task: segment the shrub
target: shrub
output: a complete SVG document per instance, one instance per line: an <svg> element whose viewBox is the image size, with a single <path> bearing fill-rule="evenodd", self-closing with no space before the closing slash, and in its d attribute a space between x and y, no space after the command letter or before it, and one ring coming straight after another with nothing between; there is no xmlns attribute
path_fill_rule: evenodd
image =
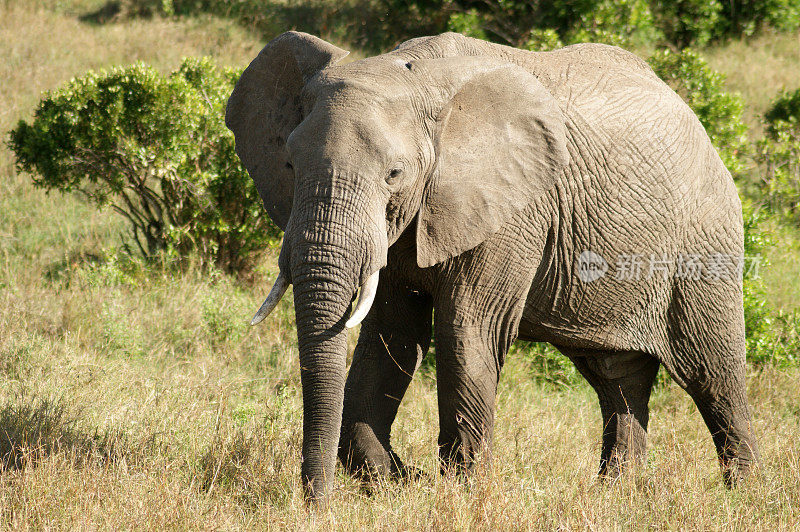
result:
<svg viewBox="0 0 800 532"><path fill-rule="evenodd" d="M583 380L576 367L568 357L562 354L554 347L546 343L518 341L514 345L508 356L517 356L517 353L521 354L525 359L530 377L536 382L562 388L573 386Z"/></svg>
<svg viewBox="0 0 800 532"><path fill-rule="evenodd" d="M678 53L665 49L654 53L648 61L654 71L680 95L698 117L727 167L735 178L740 178L744 170L744 160L747 150L747 127L742 120L744 104L740 96L726 92L724 85L725 79L723 75L715 71L693 50L685 50Z"/></svg>
<svg viewBox="0 0 800 532"><path fill-rule="evenodd" d="M560 11L564 19L560 26L564 43L598 42L620 46L645 45L654 42L658 36L651 8L645 0L587 0L576 3L563 2Z"/></svg>
<svg viewBox="0 0 800 532"><path fill-rule="evenodd" d="M224 126L224 106L239 72L216 67L210 59L185 59L180 68L165 77L142 63L105 72L90 72L42 98L30 123L21 120L10 135L9 146L16 155L18 168L32 174L35 185L49 191L78 192L97 205L107 205L130 222L132 240L145 257L152 258L161 253L177 258L196 251L203 263L214 264L229 272L244 272L252 265L255 254L280 236L278 230L263 213L257 191L235 155L233 136Z"/></svg>
<svg viewBox="0 0 800 532"><path fill-rule="evenodd" d="M373 0L182 0L124 0L121 16L186 16L207 14L232 20L238 24L256 32L268 40L287 30L294 29L325 37L334 41L346 41L356 46L375 52L392 46L397 36L406 34L404 30L407 26L394 21L392 27L382 27L387 13Z"/></svg>
<svg viewBox="0 0 800 532"><path fill-rule="evenodd" d="M784 130L790 131L795 136L800 137L800 88L792 92L784 91L774 100L764 116L768 136L775 140L779 135L779 131Z"/></svg>
<svg viewBox="0 0 800 532"><path fill-rule="evenodd" d="M670 2L652 2L657 27L662 31L665 41L680 49L691 45L696 46L703 46L716 37L719 31L719 26L722 22L720 13L723 9L719 2L703 0L678 0Z"/></svg>
<svg viewBox="0 0 800 532"><path fill-rule="evenodd" d="M759 187L767 206L774 212L780 214L796 225L800 225L800 89L793 92L785 92L778 96L764 116L766 137L758 141L756 159L763 167L763 177Z"/></svg>
<svg viewBox="0 0 800 532"><path fill-rule="evenodd" d="M745 235L745 256L751 260L755 259L757 268L745 268L744 273L744 301L745 329L748 361L754 366L775 365L781 367L800 365L800 314L796 313L792 314L774 311L768 303L764 291L763 281L758 274L758 269L769 266L763 259L763 250L773 244L760 227L765 218L765 214L750 202L746 200L743 204L743 211Z"/></svg>
<svg viewBox="0 0 800 532"><path fill-rule="evenodd" d="M447 29L513 46L524 47L542 31L554 31L561 42L570 43L591 41L625 45L648 45L661 42L675 49L703 46L714 40L746 36L767 28L790 32L800 27L800 0L677 0L671 3L652 0L564 0L553 2L533 0L344 0L120 0L113 4L121 16L186 15L205 13L228 18L257 31L268 40L286 29L292 28L350 43L371 52L385 50L410 37L440 33Z"/></svg>
<svg viewBox="0 0 800 532"><path fill-rule="evenodd" d="M800 0L728 0L720 3L722 16L724 22L720 30L721 36L741 37L751 35L762 29L769 27L782 31L792 31L800 27Z"/></svg>
<svg viewBox="0 0 800 532"><path fill-rule="evenodd" d="M539 29L531 31L528 41L524 46L525 49L533 51L548 51L557 49L563 47L564 45L559 36L558 33L551 29L537 30Z"/></svg>
<svg viewBox="0 0 800 532"><path fill-rule="evenodd" d="M481 16L475 8L464 12L458 12L451 14L448 20L448 30L472 37L486 40L487 36L483 26L483 21Z"/></svg>
<svg viewBox="0 0 800 532"><path fill-rule="evenodd" d="M800 27L800 0L713 0L680 0L672 2L657 2L650 0L656 15L657 25L662 31L667 42L678 48L690 46L702 46L712 41L731 37L739 38L751 35L768 28L780 31L793 31Z"/></svg>

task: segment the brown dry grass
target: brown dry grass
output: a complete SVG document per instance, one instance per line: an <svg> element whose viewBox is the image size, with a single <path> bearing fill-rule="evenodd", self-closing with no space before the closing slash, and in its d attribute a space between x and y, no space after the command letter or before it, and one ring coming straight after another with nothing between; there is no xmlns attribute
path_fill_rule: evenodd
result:
<svg viewBox="0 0 800 532"><path fill-rule="evenodd" d="M773 35L769 34L742 41L738 40L703 51L703 55L714 69L724 73L727 78L727 86L732 90L740 93L746 97L745 121L759 133L761 128L760 117L767 109L771 100L782 90L794 90L800 87L800 33Z"/></svg>
<svg viewBox="0 0 800 532"><path fill-rule="evenodd" d="M733 492L723 489L710 438L689 398L673 385L657 391L652 401L652 436L647 467L609 487L594 478L599 452L600 415L592 391L586 386L558 390L534 384L525 358L511 357L501 381L493 462L484 461L468 484L436 476L436 399L434 375L418 375L401 407L394 440L399 454L432 475L413 484L381 486L368 497L355 481L340 474L330 510L308 514L299 485L301 400L291 297L257 330L245 326L275 271L275 255L266 257L253 290L222 276L154 269L112 257L121 225L116 219L71 197L47 196L14 171L8 150L0 148L0 499L0 524L19 529L123 528L236 529L646 529L800 529L800 372L769 370L749 378L764 466L750 483ZM25 2L0 0L0 131L6 132L19 118L29 116L41 90L53 87L88 68L143 59L166 70L177 66L181 56L209 53L223 63L244 65L260 46L256 39L224 22L215 19L134 21L95 27L78 22L76 15L99 2ZM786 267L798 258L794 254L781 263Z"/></svg>

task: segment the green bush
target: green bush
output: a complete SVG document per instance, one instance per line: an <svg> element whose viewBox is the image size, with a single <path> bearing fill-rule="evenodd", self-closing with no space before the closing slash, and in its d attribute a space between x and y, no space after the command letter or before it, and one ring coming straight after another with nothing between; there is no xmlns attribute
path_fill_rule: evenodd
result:
<svg viewBox="0 0 800 532"><path fill-rule="evenodd" d="M563 19L560 25L564 43L597 42L625 47L646 45L655 41L658 37L652 10L647 1L643 0L586 0L577 3L565 2L559 10Z"/></svg>
<svg viewBox="0 0 800 532"><path fill-rule="evenodd" d="M463 12L457 12L450 15L447 26L449 31L460 33L467 36L487 40L486 32L484 29L484 22L479 12L474 9Z"/></svg>
<svg viewBox="0 0 800 532"><path fill-rule="evenodd" d="M398 35L404 34L394 20L392 27L384 26L384 20L388 14L373 0L172 0L124 0L126 5L121 12L121 16L186 16L206 14L229 19L261 35L268 40L287 30L300 30L338 42L347 42L357 47L377 52L393 46Z"/></svg>
<svg viewBox="0 0 800 532"><path fill-rule="evenodd" d="M551 51L563 47L564 45L560 37L556 31L551 29L546 29L540 30L536 29L531 31L529 38L523 47L528 50L535 51Z"/></svg>
<svg viewBox="0 0 800 532"><path fill-rule="evenodd" d="M766 28L773 28L780 31L793 31L800 27L800 0L728 0L719 2L723 23L720 28L720 36L741 37L751 35Z"/></svg>
<svg viewBox="0 0 800 532"><path fill-rule="evenodd" d="M554 347L546 343L518 341L513 345L509 356L523 356L526 362L529 375L536 382L560 388L569 387L581 382L583 379L575 366L569 358L561 353Z"/></svg>
<svg viewBox="0 0 800 532"><path fill-rule="evenodd" d="M251 266L256 253L280 237L278 230L263 213L257 191L235 155L233 135L224 127L224 105L240 72L216 67L210 59L185 59L180 68L165 77L143 63L99 73L90 72L41 99L32 122L20 121L10 135L9 146L16 155L18 168L32 174L35 185L49 191L78 192L97 205L108 206L130 222L132 240L145 257L152 258L162 253L181 258L194 251L205 264L213 264L229 272L244 272Z"/></svg>
<svg viewBox="0 0 800 532"><path fill-rule="evenodd" d="M774 100L764 116L768 136L777 141L780 131L784 130L789 131L796 136L800 138L800 88L792 92L784 91Z"/></svg>
<svg viewBox="0 0 800 532"><path fill-rule="evenodd" d="M765 130L765 137L757 143L756 157L763 171L763 177L760 183L760 191L766 204L771 210L787 219L792 223L800 226L800 89L793 92L784 92L776 98L764 116Z"/></svg>
<svg viewBox="0 0 800 532"><path fill-rule="evenodd" d="M751 201L743 201L743 210L745 237L745 247L746 267L744 271L744 309L746 329L747 359L755 367L774 365L781 367L800 365L800 314L795 314L774 311L769 305L764 292L763 281L758 272L760 268L768 267L763 255L764 249L774 244L760 227L766 216Z"/></svg>
<svg viewBox="0 0 800 532"><path fill-rule="evenodd" d="M660 43L679 50L689 46L703 46L714 40L749 35L767 28L790 32L800 27L800 0L757 0L753 2L738 0L679 0L672 2L649 0L578 0L547 2L540 0L452 0L441 2L430 0L381 0L376 3L384 13L381 35L394 34L397 41L410 36L442 32L447 28L469 35L524 48L531 39L536 50L537 33L546 30L554 31L562 43L599 42L628 46L650 45Z"/></svg>
<svg viewBox="0 0 800 532"><path fill-rule="evenodd" d="M736 179L740 178L744 171L744 161L748 150L747 137L747 127L742 119L744 104L741 96L725 92L725 77L711 68L695 51L687 50L677 53L664 48L654 54L647 60L658 76L670 85L684 100L698 117L727 167Z"/></svg>
<svg viewBox="0 0 800 532"><path fill-rule="evenodd" d="M680 49L690 46L703 46L716 37L719 32L719 26L722 22L721 15L722 7L719 2L704 0L678 0L667 2L652 2L657 26L663 34L665 41Z"/></svg>

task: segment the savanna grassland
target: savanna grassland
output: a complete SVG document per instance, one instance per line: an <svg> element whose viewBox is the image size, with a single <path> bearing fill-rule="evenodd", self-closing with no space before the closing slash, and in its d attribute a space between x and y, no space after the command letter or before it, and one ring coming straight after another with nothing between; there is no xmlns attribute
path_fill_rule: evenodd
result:
<svg viewBox="0 0 800 532"><path fill-rule="evenodd" d="M190 265L180 268L149 264L117 252L125 224L109 210L98 210L75 196L46 193L32 186L30 176L17 173L11 151L0 147L0 524L15 529L125 528L234 529L655 529L796 530L800 528L800 370L767 366L751 370L748 383L763 463L752 479L735 491L724 490L711 438L690 398L673 383L658 387L651 402L650 441L647 467L607 486L596 479L601 427L596 395L584 382L555 386L535 377L534 360L520 352L510 356L501 379L492 461L482 461L470 482L435 476L437 421L435 372L423 366L401 406L393 441L399 454L431 475L415 482L379 486L368 496L355 481L341 474L329 509L308 513L299 482L302 405L291 296L257 329L246 325L276 275L276 250L267 253L252 275L243 280ZM81 20L103 4L95 1L0 0L0 132L4 137L19 119L28 119L41 94L88 70L143 60L165 72L176 67L183 56L211 55L222 65L244 66L265 43L262 37L225 20L211 17L113 19L101 24ZM757 129L759 116L779 89L800 87L800 34L766 35L702 51L713 67L728 74L728 87L745 96L747 120ZM800 307L800 233L781 224L765 223L774 244L765 251L770 263L763 268L766 295L777 310L792 311Z"/></svg>

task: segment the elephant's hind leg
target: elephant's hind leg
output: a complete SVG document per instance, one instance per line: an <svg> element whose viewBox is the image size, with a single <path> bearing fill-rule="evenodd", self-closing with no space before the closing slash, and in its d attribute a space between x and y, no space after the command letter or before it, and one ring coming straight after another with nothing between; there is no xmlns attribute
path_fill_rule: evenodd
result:
<svg viewBox="0 0 800 532"><path fill-rule="evenodd" d="M635 352L594 352L590 353L571 352L567 353L580 372L594 388L598 396L603 420L602 448L599 472L601 478L616 479L629 465L644 462L646 455L646 437L649 414L648 404L652 387L660 364L657 359L647 354Z"/></svg>
<svg viewBox="0 0 800 532"><path fill-rule="evenodd" d="M711 433L717 452L726 486L731 487L748 475L758 455L746 394L745 371L746 367L744 326L741 289L735 283L719 280L684 282L677 287L670 313L672 351L673 359L664 359L664 364L675 380L690 394Z"/></svg>

